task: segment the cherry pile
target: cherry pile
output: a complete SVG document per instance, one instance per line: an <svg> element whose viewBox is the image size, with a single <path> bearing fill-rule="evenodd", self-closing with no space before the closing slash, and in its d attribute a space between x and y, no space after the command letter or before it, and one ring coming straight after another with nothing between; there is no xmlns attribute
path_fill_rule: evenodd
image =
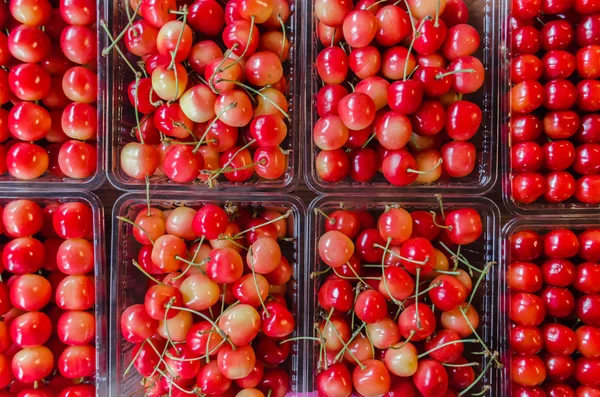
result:
<svg viewBox="0 0 600 397"><path fill-rule="evenodd" d="M480 105L463 99L463 95L475 93L484 83L485 71L482 62L473 55L480 47L480 36L476 29L468 24L469 12L463 0L417 1L389 1L361 0L354 4L349 0L315 0L314 11L318 20L317 33L322 46L316 60L316 71L323 85L316 95L315 105L319 118L313 127L313 143L320 150L315 161L316 173L322 181L333 183L349 179L358 182L372 182L380 170L388 183L401 186L413 183L432 183L441 178L463 178L472 173L478 161L477 147L469 140L477 134L483 117Z"/></svg>
<svg viewBox="0 0 600 397"><path fill-rule="evenodd" d="M558 203L570 200L587 204L600 204L600 88L600 3L596 1L580 0L559 1L549 0L512 0L511 35L511 79L510 162L512 174L512 199L519 204L530 204L539 201Z"/></svg>
<svg viewBox="0 0 600 397"><path fill-rule="evenodd" d="M134 225L133 234L140 246L137 259L132 264L148 277L147 291L143 300L126 308L120 317L120 329L124 339L134 344L133 357L123 375L127 377L133 368L141 375L145 396L162 396L209 395L251 397L285 397L289 387L289 373L284 369L295 341L290 336L296 328L296 321L286 299L287 285L293 278L293 269L285 255L293 255L292 223L288 225L292 212L268 208L256 208L207 204L196 209L184 206L164 211L157 207L144 208L133 220L118 218Z"/></svg>
<svg viewBox="0 0 600 397"><path fill-rule="evenodd" d="M544 396L555 397L591 397L600 395L600 229L587 229L577 235L570 229L556 229L548 232L543 236L532 230L516 231L510 238L511 251L507 279L511 292L510 317L512 321L510 344L512 355L511 377L514 397Z"/></svg>
<svg viewBox="0 0 600 397"><path fill-rule="evenodd" d="M92 210L84 202L50 203L43 208L35 202L28 200L17 200L7 203L1 211L2 253L2 277L0 283L0 371L0 396L39 397L95 396L96 352L95 344L96 330L95 314L94 249L92 241L93 225Z"/></svg>
<svg viewBox="0 0 600 397"><path fill-rule="evenodd" d="M0 3L0 102L0 159L0 174L8 173L17 179L28 180L37 178L48 172L56 177L82 179L95 175L97 165L96 140L98 135L96 102L97 98L96 54L96 2L92 0L59 0L54 8L49 0L13 0Z"/></svg>
<svg viewBox="0 0 600 397"><path fill-rule="evenodd" d="M408 211L398 206L388 206L383 213L364 210L339 209L326 214L317 208L326 230L318 240L318 253L324 269L312 275L318 279L318 316L314 338L320 351L316 379L316 388L320 396L343 397L352 395L353 391L364 397L387 395L404 396L447 397L479 392L485 393L491 385L475 388L495 363L499 368L498 352L492 352L478 335L481 330L476 296L478 288L494 264L471 264L461 252L469 252L482 235L482 219L474 208L463 208L445 212Z"/></svg>
<svg viewBox="0 0 600 397"><path fill-rule="evenodd" d="M128 8L129 22L117 37L113 38L102 20L101 24L112 43L102 52L107 55L113 47L134 73L127 90L131 107L126 110L136 114L131 134L136 139L120 148L120 167L125 174L138 181L154 175L165 175L173 183L205 182L210 188L222 180L237 183L247 182L255 176L264 180L279 180L288 169L287 152L280 147L287 140L289 121L287 91L290 50L287 32L291 10L287 0L229 0L224 8L215 0L197 0L190 5L175 0L153 1L131 1ZM120 49L119 40L124 40L127 55ZM140 58L135 67L128 59Z"/></svg>

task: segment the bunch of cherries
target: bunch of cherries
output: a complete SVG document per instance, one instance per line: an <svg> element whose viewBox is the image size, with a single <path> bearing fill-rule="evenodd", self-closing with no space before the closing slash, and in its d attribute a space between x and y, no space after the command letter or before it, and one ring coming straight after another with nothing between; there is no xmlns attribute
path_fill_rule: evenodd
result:
<svg viewBox="0 0 600 397"><path fill-rule="evenodd" d="M440 214L426 211L409 212L397 206L390 206L382 213L360 210L340 209L326 214L320 210L325 229L318 242L318 254L325 268L312 276L319 276L318 300L320 315L315 326L315 338L319 348L318 373L316 377L316 389L321 397L347 397L356 393L364 397L397 396L449 397L490 390L486 384L481 391L474 388L495 364L499 367L498 354L487 347L478 333L480 318L476 306L479 302L476 291L493 264L471 264L461 252L473 250L482 234L482 220L474 208L463 208ZM486 358L470 362L474 352L479 352ZM479 365L478 374L473 368Z"/></svg>
<svg viewBox="0 0 600 397"><path fill-rule="evenodd" d="M2 275L4 279L0 284L0 371L0 396L37 397L67 397L71 396L92 397L96 395L94 380L96 372L96 350L95 291L94 272L95 260L92 240L93 230L92 210L84 202L51 203L42 208L38 203L28 200L16 200L6 204L2 210L1 230L3 234L2 255Z"/></svg>
<svg viewBox="0 0 600 397"><path fill-rule="evenodd" d="M600 395L600 229L587 229L577 235L570 229L555 229L542 236L533 230L518 231L511 236L510 264L507 277L511 292L510 317L512 321L510 340L512 355L511 377L514 397L546 396L553 397L592 397Z"/></svg>
<svg viewBox="0 0 600 397"><path fill-rule="evenodd" d="M293 269L285 255L293 255L293 243L288 236L293 233L292 212L276 208L245 208L229 205L224 208L214 204L207 204L196 210L185 206L163 211L157 207L144 208L133 220L119 218L134 225L133 234L140 246L138 257L132 264L149 278L144 300L125 308L120 319L120 329L124 339L134 344L132 360L123 376L135 368L141 377L145 396L164 396L211 395L244 397L285 396L289 388L289 375L284 368L295 339L290 337L295 330L296 322L286 299L287 285L293 278Z"/></svg>
<svg viewBox="0 0 600 397"><path fill-rule="evenodd" d="M55 9L49 0L13 0L0 3L0 103L0 142L4 142L0 147L0 174L8 173L15 178L25 180L35 179L48 172L57 177L82 179L95 175L97 162L96 144L97 134L97 111L95 104L97 99L96 52L97 42L95 26L96 18L96 2L92 0L60 0Z"/></svg>
<svg viewBox="0 0 600 397"><path fill-rule="evenodd" d="M291 11L287 0L231 0L223 7L216 0L197 0L188 6L185 1L165 0L131 1L128 7L129 22L119 37L113 38L102 22L111 43L102 53L107 54L115 47L125 63L131 68L134 77L126 90L136 119L130 134L136 138L120 149L120 165L123 172L133 179L141 180L154 175L165 175L171 182L188 183L201 181L212 187L222 179L234 183L246 182L255 176L264 180L279 180L288 168L287 152L280 147L287 140L289 122L286 69L291 52L286 30ZM129 62L131 55L141 58L136 67ZM122 39L129 54L124 54L118 43Z"/></svg>
<svg viewBox="0 0 600 397"><path fill-rule="evenodd" d="M374 181L379 170L389 184L401 186L413 183L432 183L441 178L464 178L472 173L478 161L477 148L470 140L478 133L483 116L480 105L463 99L463 95L475 93L484 84L485 72L481 61L474 56L480 45L480 36L476 29L468 24L469 12L463 0L422 1L418 0L390 1L360 0L354 4L349 0L315 0L314 11L318 19L317 32L322 47L316 60L316 70L323 86L316 95L315 105L319 118L313 127L313 142L318 150L315 167L320 180L332 183L350 179L356 182Z"/></svg>
<svg viewBox="0 0 600 397"><path fill-rule="evenodd" d="M587 204L600 204L600 80L600 3L596 1L512 0L511 35L511 105L510 134L512 199L521 204L530 204L539 200L551 203L558 203L570 200Z"/></svg>

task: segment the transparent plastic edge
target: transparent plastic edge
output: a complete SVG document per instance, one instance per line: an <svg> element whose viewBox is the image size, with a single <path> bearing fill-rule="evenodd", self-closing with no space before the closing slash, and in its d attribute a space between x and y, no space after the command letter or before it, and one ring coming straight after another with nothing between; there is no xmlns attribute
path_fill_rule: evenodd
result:
<svg viewBox="0 0 600 397"><path fill-rule="evenodd" d="M303 25L308 31L303 35L304 43L305 64L303 70L305 74L304 79L307 83L307 87L304 91L305 95L304 104L305 137L304 142L304 181L311 190L319 195L336 194L359 191L365 194L392 194L396 192L417 193L430 193L457 194L483 196L491 190L498 180L499 168L498 162L500 149L501 109L502 95L504 91L501 77L505 60L500 54L502 41L500 36L504 34L503 24L508 14L508 4L506 0L488 0L492 7L490 11L492 21L483 21L487 24L492 24L489 28L490 54L490 70L486 70L486 79L491 79L489 97L490 95L490 152L487 157L489 161L480 165L486 168L484 180L475 185L466 185L451 181L442 185L425 185L413 184L405 186L393 186L382 182L376 185L346 184L341 185L332 183L322 182L316 177L315 162L315 156L312 137L312 98L314 89L312 76L314 59L312 48L313 39L315 35L315 27L313 17L313 6L314 0L305 0L305 21Z"/></svg>
<svg viewBox="0 0 600 397"><path fill-rule="evenodd" d="M287 170L289 174L287 178L271 186L267 183L232 184L224 181L216 188L209 188L203 184L154 183L160 190L172 192L221 192L225 191L234 193L265 192L290 193L297 187L303 177L302 159L304 154L301 135L304 134L303 111L303 83L302 63L300 59L304 57L302 34L303 27L303 6L304 0L295 0L295 8L291 18L291 23L295 31L293 40L295 44L292 51L293 57L291 67L294 71L293 78L290 83L293 88L292 96L298 98L292 102L293 112L291 127L293 133L290 137L290 149L295 153L289 158L290 164ZM106 101L106 110L104 117L108 133L106 135L106 167L107 180L117 189L125 192L142 190L146 188L144 181L127 180L117 171L120 166L118 140L118 118L121 106L117 101L117 96L114 91L121 88L116 84L119 58L112 52L105 57L103 62L98 65L102 67L103 75L108 77L104 85L106 92L103 96ZM102 11L109 30L114 36L118 27L118 11L121 0L101 0L103 7ZM102 34L99 38L99 42L106 44L106 35Z"/></svg>
<svg viewBox="0 0 600 397"><path fill-rule="evenodd" d="M510 117L511 113L510 98L510 89L511 85L510 72L511 59L509 45L509 30L510 2L506 0L501 0L505 11L500 24L502 29L500 51L500 59L505 67L500 69L499 75L501 83L500 96L500 109L499 126L501 133L499 139L501 147L500 154L502 165L501 169L502 197L504 203L509 212L517 216L572 216L563 212L568 211L579 213L597 213L600 209L600 204L591 205L578 202L556 203L551 203L539 200L531 204L519 204L513 200L511 178L512 173L510 143Z"/></svg>
<svg viewBox="0 0 600 397"><path fill-rule="evenodd" d="M510 393L510 382L507 370L508 345L506 340L508 319L506 307L506 284L503 277L506 271L500 252L501 214L498 206L490 199L483 197L443 194L444 201L450 204L466 206L475 203L486 207L490 212L493 224L489 225L490 235L486 243L490 245L492 259L498 263L494 271L487 276L496 281L491 283L492 295L499 298L498 310L491 314L491 323L492 329L490 337L494 342L496 350L500 353L500 358L505 368L494 370L490 376L492 388L490 396L501 397L508 397ZM317 234L318 227L315 212L315 208L321 208L326 204L332 202L358 203L366 205L371 204L375 201L369 196L360 195L349 198L342 195L326 195L317 197L308 205L308 211L306 247L306 256L307 266L312 269L313 252L316 252ZM438 202L433 196L425 198L421 195L413 194L404 194L401 199L394 196L377 195L377 201L399 204L417 200L424 205ZM310 392L314 390L314 367L311 352L311 342L306 341L307 367L306 381ZM316 304L316 292L314 288L314 284L311 279L307 287L307 295L310 312L306 322L312 325L311 321L315 314L313 309ZM307 329L308 333L312 329Z"/></svg>
<svg viewBox="0 0 600 397"><path fill-rule="evenodd" d="M550 230L561 227L582 229L600 227L600 218L591 218L585 214L580 213L566 217L556 218L552 221L545 217L539 216L516 217L510 220L503 225L501 233L502 248L501 253L501 260L506 270L511 261L510 256L510 239L511 235L520 230L526 229L537 230ZM509 316L510 304L510 294L506 281L505 284L505 295L502 301L503 306L506 313L506 323L501 327L509 336L510 326L510 320ZM506 376L507 390L506 397L511 397L511 380L509 375ZM510 352L506 361L507 374L511 373ZM510 346L510 341L506 337L506 351L509 352Z"/></svg>
<svg viewBox="0 0 600 397"><path fill-rule="evenodd" d="M217 201L221 202L230 201L243 201L260 205L275 204L284 204L294 208L298 215L294 222L298 237L297 246L296 277L298 285L295 316L297 320L295 334L305 334L308 326L304 320L308 317L309 305L303 305L300 299L306 298L306 287L310 281L309 274L305 269L306 227L307 212L305 203L296 196L282 193L268 194L256 194L230 193L223 195L208 193L198 197L191 192L184 193L180 192L175 193L162 191L151 195L150 201ZM146 201L146 195L136 192L132 192L123 195L116 200L113 206L112 229L113 230L110 256L111 260L110 307L115 308L114 313L110 313L110 327L109 338L110 356L108 389L110 389L110 396L119 397L117 379L117 344L121 341L119 319L115 317L121 304L121 296L118 292L120 277L115 271L120 270L121 262L119 249L121 240L121 233L118 232L120 223L116 216L121 214L122 210L135 203ZM308 364L303 359L307 354L307 344L303 341L299 341L296 353L295 362L298 378L295 383L297 391L288 395L304 396L307 390L305 373Z"/></svg>
<svg viewBox="0 0 600 397"><path fill-rule="evenodd" d="M12 191L0 191L0 199L7 199L54 200L58 201L63 200L70 202L83 201L89 205L93 212L94 254L95 305L96 335L95 339L96 355L96 370L95 379L96 397L108 397L108 373L107 344L108 340L107 309L107 279L105 255L104 220L104 213L102 204L99 198L92 193L79 191L66 192L57 197L56 192Z"/></svg>

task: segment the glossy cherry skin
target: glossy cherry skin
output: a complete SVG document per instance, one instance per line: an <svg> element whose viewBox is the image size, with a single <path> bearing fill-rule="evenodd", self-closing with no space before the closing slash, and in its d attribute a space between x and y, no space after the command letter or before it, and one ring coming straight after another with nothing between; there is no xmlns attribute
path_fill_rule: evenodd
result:
<svg viewBox="0 0 600 397"><path fill-rule="evenodd" d="M582 116L580 127L575 137L579 142L586 143L600 143L600 134L598 129L600 126L600 116L596 114L589 114Z"/></svg>
<svg viewBox="0 0 600 397"><path fill-rule="evenodd" d="M582 320L584 324L593 326L598 327L600 326L600 321L598 320L598 316L600 312L600 295L596 294L591 294L587 295L584 295L577 299L576 304L575 315Z"/></svg>
<svg viewBox="0 0 600 397"><path fill-rule="evenodd" d="M511 147L511 165L514 171L520 172L537 171L542 166L543 160L542 148L536 142L521 142L523 143L518 143Z"/></svg>
<svg viewBox="0 0 600 397"><path fill-rule="evenodd" d="M444 367L439 362L432 359L424 359L419 361L419 364L416 372L413 378L415 385L420 392L426 397L431 397L444 395L448 387L448 375Z"/></svg>
<svg viewBox="0 0 600 397"><path fill-rule="evenodd" d="M568 169L573 163L575 159L575 146L569 141L563 140L546 143L542 148L543 154L543 167L552 171L560 171Z"/></svg>
<svg viewBox="0 0 600 397"><path fill-rule="evenodd" d="M516 202L524 204L529 204L534 202L544 194L546 187L546 179L540 174L536 172L528 172L514 175L512 182L512 192L513 198Z"/></svg>
<svg viewBox="0 0 600 397"><path fill-rule="evenodd" d="M570 261L566 259L546 259L541 266L544 282L549 285L560 287L566 287L572 284L576 279L576 269L574 264Z"/></svg>
<svg viewBox="0 0 600 397"><path fill-rule="evenodd" d="M579 248L579 242L576 235L571 230L565 229L560 229L556 230L553 230L547 233L544 237L544 252L547 257L552 258L558 258L560 259L569 258L577 255Z"/></svg>
<svg viewBox="0 0 600 397"><path fill-rule="evenodd" d="M600 372L600 359L593 359L585 357L581 357L576 360L575 365L575 377L577 381L586 386L599 387L600 385L600 379L598 379L598 375Z"/></svg>
<svg viewBox="0 0 600 397"><path fill-rule="evenodd" d="M588 175L580 178L577 182L576 190L574 195L576 199L583 203L590 204L597 204L600 200L600 175Z"/></svg>
<svg viewBox="0 0 600 397"><path fill-rule="evenodd" d="M577 290L584 293L591 294L600 292L600 288L597 283L600 282L600 265L596 263L592 262L585 262L580 264L576 267L573 285Z"/></svg>
<svg viewBox="0 0 600 397"><path fill-rule="evenodd" d="M547 314L556 317L561 318L569 316L572 312L575 306L575 299L572 293L568 289L556 287L546 287L541 291L540 296L544 300Z"/></svg>
<svg viewBox="0 0 600 397"><path fill-rule="evenodd" d="M575 33L573 26L567 20L555 20L549 22L543 26L540 32L541 46L545 51L556 50L563 50L567 49L574 39Z"/></svg>
<svg viewBox="0 0 600 397"><path fill-rule="evenodd" d="M515 356L512 361L512 372L511 370L512 381L517 384L523 386L536 386L541 384L546 378L546 369L544 363L540 357L535 355L524 355L522 356Z"/></svg>
<svg viewBox="0 0 600 397"><path fill-rule="evenodd" d="M515 143L527 141L534 141L542 134L543 128L541 120L536 116L529 114L523 115L514 115L511 117L510 130L512 142Z"/></svg>
<svg viewBox="0 0 600 397"><path fill-rule="evenodd" d="M590 262L600 262L600 230L596 228L590 229L584 231L578 235L580 246L579 256L583 259Z"/></svg>
<svg viewBox="0 0 600 397"><path fill-rule="evenodd" d="M547 79L563 79L567 78L573 74L576 68L576 60L574 55L564 50L554 50L546 53L542 58L544 73L544 77Z"/></svg>
<svg viewBox="0 0 600 397"><path fill-rule="evenodd" d="M397 81L389 85L387 92L387 102L391 109L403 114L411 114L417 111L420 106L424 94L423 85L419 80L407 80L405 81Z"/></svg>
<svg viewBox="0 0 600 397"><path fill-rule="evenodd" d="M511 327L511 337L510 335L511 348L516 352L520 354L536 354L543 349L543 335L541 330L537 327L531 326L515 325Z"/></svg>
<svg viewBox="0 0 600 397"><path fill-rule="evenodd" d="M538 291L542 286L543 281L541 269L536 264L528 262L514 262L509 265L507 276L509 288L514 292L523 292L534 293Z"/></svg>
<svg viewBox="0 0 600 397"><path fill-rule="evenodd" d="M511 319L518 324L528 326L535 326L539 324L544 320L546 311L543 300L540 298L534 295L526 293L517 293L512 296L511 303Z"/></svg>
<svg viewBox="0 0 600 397"><path fill-rule="evenodd" d="M511 88L511 109L517 113L523 114L532 112L543 104L545 96L544 88L539 82L532 80L527 80L517 84Z"/></svg>
<svg viewBox="0 0 600 397"><path fill-rule="evenodd" d="M581 46L600 44L600 37L599 39L598 34L600 27L600 15L596 14L584 16L580 22L577 26L576 31L576 35L577 43Z"/></svg>

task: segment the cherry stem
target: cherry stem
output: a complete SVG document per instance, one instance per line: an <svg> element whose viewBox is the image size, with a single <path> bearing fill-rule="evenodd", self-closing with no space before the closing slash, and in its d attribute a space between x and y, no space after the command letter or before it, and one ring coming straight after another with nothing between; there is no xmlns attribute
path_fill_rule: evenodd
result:
<svg viewBox="0 0 600 397"><path fill-rule="evenodd" d="M246 149L256 142L256 141L254 138L245 145L239 148L225 164L220 170L214 170L217 171L208 177L207 182L210 181L214 181L214 178L218 177L223 171L224 170L228 168L239 153Z"/></svg>
<svg viewBox="0 0 600 397"><path fill-rule="evenodd" d="M473 73L477 72L474 70L476 69L470 68L466 69L460 69L443 73L438 73L435 77L436 80L439 80L447 76L459 73Z"/></svg>
<svg viewBox="0 0 600 397"><path fill-rule="evenodd" d="M202 135L192 153L196 153L199 149L200 148L202 143L205 139L208 133L213 126L219 118L229 110L237 107L237 102L232 102L226 107L217 115L215 117L207 127Z"/></svg>
<svg viewBox="0 0 600 397"><path fill-rule="evenodd" d="M132 225L143 233L154 246L154 241L150 236L147 231L146 231L139 225L131 220L121 216L117 216L117 219L126 223L128 223L131 225Z"/></svg>
<svg viewBox="0 0 600 397"><path fill-rule="evenodd" d="M181 13L183 16L182 26L179 33L178 39L176 43L175 49L171 52L171 60L167 69L172 71L175 66L175 61L180 44L182 39L183 33L186 27L188 11L187 4L184 4L182 8ZM143 0L139 3L142 4Z"/></svg>
<svg viewBox="0 0 600 397"><path fill-rule="evenodd" d="M138 351L132 359L130 363L127 367L123 373L123 377L125 378L133 366L134 366L135 362L141 353L143 348L147 341L148 340L144 340L141 345L139 350Z"/></svg>
<svg viewBox="0 0 600 397"><path fill-rule="evenodd" d="M223 58L213 72L208 81L208 83L210 87L213 91L214 93L219 94L220 92L215 88L214 83L214 79L218 73L222 72L221 68L225 62L229 59L229 55L233 52L232 51L238 47L238 43L235 43L232 47L231 49L227 49L223 55Z"/></svg>
<svg viewBox="0 0 600 397"><path fill-rule="evenodd" d="M472 367L479 366L479 363L475 362L471 362L467 363L460 364L446 363L441 363L443 366L457 368Z"/></svg>
<svg viewBox="0 0 600 397"><path fill-rule="evenodd" d="M238 243L232 238L228 236L224 236L224 237L218 239L221 240L225 240L238 247L244 250L249 251L249 248L248 248L243 245Z"/></svg>
<svg viewBox="0 0 600 397"><path fill-rule="evenodd" d="M465 265L469 270L470 275L473 276L473 270L477 271L478 272L482 272L483 270L476 267L472 265L468 262L464 256L459 253L455 253L443 243L444 242L439 241L440 246L443 248L461 263ZM460 250L460 245L459 248Z"/></svg>
<svg viewBox="0 0 600 397"><path fill-rule="evenodd" d="M153 95L154 91L152 87L151 88L149 91L149 101L154 107L158 107L162 105L163 103L162 99L161 101L160 99L155 102L154 100L153 102ZM162 135L162 132L161 133Z"/></svg>
<svg viewBox="0 0 600 397"><path fill-rule="evenodd" d="M184 307L172 306L172 303L168 303L167 305L171 308L182 311L186 311L196 315L203 318L205 320L210 323L219 335L224 339L228 339L227 335L225 334L211 318L200 312Z"/></svg>
<svg viewBox="0 0 600 397"><path fill-rule="evenodd" d="M196 391L192 391L185 389L181 386L176 383L177 382L170 381L169 384L169 395L171 395L172 391L172 387L170 386L175 386L178 390L185 394L193 395L197 395ZM165 374L159 369L157 369L157 372L162 376L166 378L167 378L166 374Z"/></svg>
<svg viewBox="0 0 600 397"><path fill-rule="evenodd" d="M233 238L237 238L251 231L255 231L257 229L262 227L276 222L280 220L288 218L292 213L292 210L288 210L287 212L276 218L272 219L268 221L252 227L242 231L238 233Z"/></svg>
<svg viewBox="0 0 600 397"><path fill-rule="evenodd" d="M416 325L418 330L422 329L421 325L419 309L418 307L419 301L419 288L420 268L416 268L416 272L415 293L415 309Z"/></svg>
<svg viewBox="0 0 600 397"><path fill-rule="evenodd" d="M175 376L175 374L168 364L164 361L164 357L167 351L166 349L164 350L162 354L161 354L153 343L151 339L152 338L148 338L144 341L147 341L151 348L152 348L159 358L159 361L164 364L166 369L170 372L172 376Z"/></svg>
<svg viewBox="0 0 600 397"><path fill-rule="evenodd" d="M135 74L139 74L140 72L136 70L120 48L119 46L114 46L114 47L117 51L118 53L132 71ZM116 43L115 42L104 20L100 20L100 25L105 31L110 42L114 45Z"/></svg>
<svg viewBox="0 0 600 397"><path fill-rule="evenodd" d="M389 348L393 350L398 350L402 348L409 343L412 338L416 333L414 330L411 330L407 339L400 344L400 346L390 346Z"/></svg>
<svg viewBox="0 0 600 397"><path fill-rule="evenodd" d="M326 324L329 324L331 328L335 333L340 341L344 344L343 338L342 338L337 329L334 325L330 320L330 318L334 311L334 308L331 308L331 309L326 319L325 318ZM362 364L350 350L347 350L350 355L356 362L359 365L361 369L365 369L367 367L363 364Z"/></svg>
<svg viewBox="0 0 600 397"><path fill-rule="evenodd" d="M196 263L188 260L176 254L175 259L180 261L188 265L196 268L202 272L204 274L206 274L204 270L200 268L200 266L209 262L211 258L210 257L203 259L200 263Z"/></svg>
<svg viewBox="0 0 600 397"><path fill-rule="evenodd" d="M445 212L443 204L443 199L442 195L438 193L434 195L437 200L439 204L442 217L442 219L446 220L445 213Z"/></svg>
<svg viewBox="0 0 600 397"><path fill-rule="evenodd" d="M281 62L283 62L283 54L287 40L285 25L283 20L280 13L279 15L278 13L277 17L282 29L282 42L279 57Z"/></svg>
<svg viewBox="0 0 600 397"><path fill-rule="evenodd" d="M458 395L461 396L465 394L466 393L479 382L490 368L493 362L496 361L497 363L497 358L499 354L498 352L494 352L492 356L492 360L489 361L484 368L477 378L474 381L474 382L465 389L461 391Z"/></svg>
<svg viewBox="0 0 600 397"><path fill-rule="evenodd" d="M486 393L491 389L491 386L489 385L485 385L480 392L475 393L471 393L471 396L474 397L482 396Z"/></svg>
<svg viewBox="0 0 600 397"><path fill-rule="evenodd" d="M334 268L333 270L337 277L339 277L343 279L352 280L357 280L361 282L366 286L371 289L371 286L363 280L379 280L382 278L378 277L363 277L359 276L355 269L351 266L349 262L346 262L346 263L355 276L355 278L350 277L346 277L337 273L336 269Z"/></svg>
<svg viewBox="0 0 600 397"><path fill-rule="evenodd" d="M133 23L142 5L143 1L139 1L133 14L129 14L129 8L130 7L126 6L126 10L128 11L128 22L124 28L114 40L111 39L112 43L107 47L102 50L102 56L107 56L110 52L116 45L124 36L129 28Z"/></svg>
<svg viewBox="0 0 600 397"><path fill-rule="evenodd" d="M434 225L435 226L442 229L446 229L450 231L452 231L452 226L447 226L438 224L436 219L437 213L433 211L429 211L432 215L432 222Z"/></svg>
<svg viewBox="0 0 600 397"><path fill-rule="evenodd" d="M141 76L137 73L136 72L135 85L135 99L134 114L135 112L136 123L138 130L141 144L145 144L145 142L141 129L139 117L138 106L138 89L141 78Z"/></svg>
<svg viewBox="0 0 600 397"><path fill-rule="evenodd" d="M444 343L433 348L417 356L419 359L424 357L442 348L458 343L478 343L478 339L462 339L460 340L452 341Z"/></svg>
<svg viewBox="0 0 600 397"><path fill-rule="evenodd" d="M436 16L435 20L434 25L436 28L439 26L440 6L440 0L437 0L436 11Z"/></svg>
<svg viewBox="0 0 600 397"><path fill-rule="evenodd" d="M448 275L452 275L457 276L455 275L460 275L461 273L457 271L437 270L436 270L434 268L434 272L440 274Z"/></svg>
<svg viewBox="0 0 600 397"><path fill-rule="evenodd" d="M411 15L409 14L414 33L409 46L405 62L403 76L403 81L407 81L408 66L410 58L411 53L415 42L418 37L419 37L419 33L424 23L424 22L428 20L427 18L424 18L416 29L415 28L414 22Z"/></svg>
<svg viewBox="0 0 600 397"><path fill-rule="evenodd" d="M369 136L369 137L361 147L362 148L363 148L367 147L370 142L376 137L376 133L374 133Z"/></svg>
<svg viewBox="0 0 600 397"><path fill-rule="evenodd" d="M422 295L423 295L433 289L439 287L439 285L436 281L435 283L431 283L427 288L420 291L418 289L420 284L416 283L415 286L416 289L414 294L405 299L403 303L407 301L408 299L417 298ZM419 270L421 269L416 269Z"/></svg>
<svg viewBox="0 0 600 397"><path fill-rule="evenodd" d="M336 224L336 220L335 219L328 216L325 212L318 208L314 208L316 209L314 211L316 215L320 214L327 219L327 220L331 225L335 225Z"/></svg>
<svg viewBox="0 0 600 397"><path fill-rule="evenodd" d="M326 352L326 347L324 343L319 344L319 360L318 365L320 368L323 363L326 370L328 367L327 361L325 356ZM322 334L319 328L319 324L315 322L314 327L317 333L321 339L324 339Z"/></svg>
<svg viewBox="0 0 600 397"><path fill-rule="evenodd" d="M246 89L255 94L260 96L265 100L270 103L281 112L284 117L290 121L291 121L291 119L290 115L286 112L277 104L270 98L265 95L260 91L253 88L238 81L223 79L219 79L219 81L231 82L238 86L239 86Z"/></svg>
<svg viewBox="0 0 600 397"><path fill-rule="evenodd" d="M136 268L137 268L147 277L158 285L165 285L165 284L155 278L151 275L134 259L133 258L132 263Z"/></svg>
<svg viewBox="0 0 600 397"><path fill-rule="evenodd" d="M255 28L255 17L253 14L251 17L251 23L247 42L243 52L242 53L234 62L228 65L224 68L219 70L219 72L223 72L232 67L240 62L240 60L244 58L252 40L253 36L253 32Z"/></svg>
<svg viewBox="0 0 600 397"><path fill-rule="evenodd" d="M366 323L363 323L353 334L351 338L346 342L345 342L343 347L341 351L336 355L333 361L335 362L336 361L343 357L344 352L347 350L349 351L348 345L354 340L366 325Z"/></svg>
<svg viewBox="0 0 600 397"><path fill-rule="evenodd" d="M371 358L375 359L375 346L373 343L373 338L371 338L371 335L368 328L365 328L365 337L366 335L368 342L369 340L369 345L371 345ZM361 369L365 369L363 368L361 367Z"/></svg>
<svg viewBox="0 0 600 397"><path fill-rule="evenodd" d="M414 21L415 21L410 7L407 0L403 0L406 6L410 21L413 33L413 37L416 33L416 29ZM398 3L402 0L400 0L396 3Z"/></svg>
<svg viewBox="0 0 600 397"><path fill-rule="evenodd" d="M370 5L365 9L368 10L377 5L388 1L389 0L380 0Z"/></svg>
<svg viewBox="0 0 600 397"><path fill-rule="evenodd" d="M480 274L473 289L468 301L468 306L470 306L475 295L479 287L481 282L489 272L490 268L496 263L492 261L493 262L488 262L485 266L483 270Z"/></svg>
<svg viewBox="0 0 600 397"><path fill-rule="evenodd" d="M268 311L260 293L258 282L255 271L254 259L253 254L253 250L251 246L248 251L249 254L250 264L253 279L256 292L262 307L265 313L267 318L270 318L270 314Z"/></svg>
<svg viewBox="0 0 600 397"><path fill-rule="evenodd" d="M408 173L414 173L422 175L425 175L430 173L440 167L443 162L443 160L444 159L440 158L434 167L427 171L414 170L410 168L409 168L405 171Z"/></svg>
<svg viewBox="0 0 600 397"><path fill-rule="evenodd" d="M166 355L168 358L174 361L183 362L193 362L202 360L208 357L219 349L226 341L224 338L221 342L211 350L206 353L205 355L197 357L185 359L176 357L172 355L167 352ZM209 333L216 332L213 330L209 331L204 333ZM208 348L209 344L207 341L207 346Z"/></svg>
<svg viewBox="0 0 600 397"><path fill-rule="evenodd" d="M466 310L462 307L459 307L459 310L469 327L473 333L473 334L480 344L484 349L488 355L493 357L493 359L497 364L498 368L502 368L503 366L494 356L490 350L480 337L470 321L469 320L466 314Z"/></svg>
<svg viewBox="0 0 600 397"><path fill-rule="evenodd" d="M320 271L314 272L313 271L310 275L311 280L312 279L320 275L326 274L330 272L333 268L329 267L328 267L325 269Z"/></svg>
<svg viewBox="0 0 600 397"><path fill-rule="evenodd" d="M389 237L388 237L384 251L384 253L382 256L381 262L381 266L382 278L385 289L388 295L394 304L399 305L401 305L401 301L400 303L395 297L393 297L389 289L387 281L387 278L385 274L385 253L388 252L389 246L393 238Z"/></svg>
<svg viewBox="0 0 600 397"><path fill-rule="evenodd" d="M428 255L424 261L417 261L407 258L405 258L397 254L385 247L379 244L375 243L374 245L373 243L373 247L379 248L384 250L384 258L386 253L389 253L390 255L400 259L407 262L412 263L419 265L423 265L427 264L430 259Z"/></svg>

